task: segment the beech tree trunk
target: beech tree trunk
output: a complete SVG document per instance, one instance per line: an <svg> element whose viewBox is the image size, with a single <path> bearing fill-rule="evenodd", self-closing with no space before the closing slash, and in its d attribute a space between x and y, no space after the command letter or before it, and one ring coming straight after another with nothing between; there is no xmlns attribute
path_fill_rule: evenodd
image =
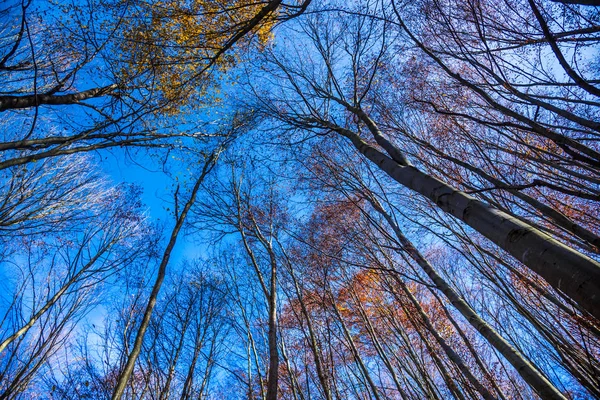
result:
<svg viewBox="0 0 600 400"><path fill-rule="evenodd" d="M516 349L512 346L494 329L483 320L464 300L437 272L434 268L412 244L404 235L393 219L376 200L369 197L368 199L378 213L382 215L391 227L406 253L417 263L433 282L438 290L442 292L451 303L476 330L511 364L523 379L528 384L544 399L566 400L564 396Z"/></svg>
<svg viewBox="0 0 600 400"><path fill-rule="evenodd" d="M402 165L390 158L361 139L356 133L329 123L327 127L348 138L357 150L397 182L410 189L428 198L444 211L463 221L545 279L552 287L563 292L596 318L600 319L600 264L592 259L570 248L531 226L423 172L411 165Z"/></svg>
<svg viewBox="0 0 600 400"><path fill-rule="evenodd" d="M266 400L276 400L278 391L279 363L279 356L277 344L277 316L276 312L277 298L276 292L277 278L277 265L275 257L271 248L270 251L271 272L270 287L270 295L268 299L269 311L268 334L269 360L269 368L267 382L267 391Z"/></svg>

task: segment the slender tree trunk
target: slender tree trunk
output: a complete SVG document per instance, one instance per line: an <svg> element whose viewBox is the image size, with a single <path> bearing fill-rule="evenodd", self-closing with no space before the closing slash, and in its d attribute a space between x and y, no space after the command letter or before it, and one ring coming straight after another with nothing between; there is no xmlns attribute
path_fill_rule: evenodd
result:
<svg viewBox="0 0 600 400"><path fill-rule="evenodd" d="M175 245L180 231L189 211L196 199L197 194L204 179L215 164L218 157L218 152L214 152L205 163L204 167L193 188L189 199L177 219L176 224L172 231L169 242L163 254L163 257L159 266L157 277L151 293L140 325L135 339L133 348L127 359L126 365L118 377L116 386L112 395L112 400L120 400L125 390L127 384L133 372L138 357L141 351L144 337L150 321L152 313L157 301L158 295L166 274L166 268L169 262L172 251Z"/></svg>
<svg viewBox="0 0 600 400"><path fill-rule="evenodd" d="M271 268L270 291L268 300L269 310L268 336L269 358L269 369L267 381L267 391L266 400L277 400L279 371L279 355L277 343L277 317L276 308L277 297L276 293L277 277L277 262L271 248L269 254L270 258Z"/></svg>
<svg viewBox="0 0 600 400"><path fill-rule="evenodd" d="M181 393L180 400L184 400L189 398L191 390L193 383L195 370L197 361L199 357L202 346L202 343L198 340L200 335L200 331L198 330L195 336L195 344L193 354L189 366Z"/></svg>
<svg viewBox="0 0 600 400"><path fill-rule="evenodd" d="M448 357L458 368L467 379L476 389L483 398L489 400L496 399L491 394L472 373L468 366L464 362L462 358L454 351L440 335L437 330L433 325L428 315L423 309L418 301L398 276L394 276L394 278L417 311L428 331L431 333L442 348Z"/></svg>
<svg viewBox="0 0 600 400"><path fill-rule="evenodd" d="M391 327L395 333L395 336L400 338L403 344L402 346L407 353L407 356L395 354L398 352L389 352L403 368L403 372L402 376L407 384L407 388L412 389L413 398L418 398L414 392L415 383L408 383L406 376L412 378L419 388L424 396L428 399L440 399L441 396L438 387L432 382L430 374L426 370L423 364L422 359L416 352L414 347L410 339L405 331L402 323L395 318L396 311L389 311ZM410 360L412 364L406 365L406 359ZM397 294L393 293L395 299Z"/></svg>
<svg viewBox="0 0 600 400"><path fill-rule="evenodd" d="M358 308L359 313L364 323L368 333L378 354L387 368L398 391L402 399L406 400L409 398L407 394L400 383L396 373L386 353L382 347L377 333L366 312L359 297L356 292L352 289L351 294Z"/></svg>
<svg viewBox="0 0 600 400"><path fill-rule="evenodd" d="M339 321L345 336L348 342L352 355L354 359L358 364L362 373L367 381L368 384L372 392L373 398L377 400L381 399L378 388L373 381L369 372L363 360L345 323L342 316L339 311L336 303L333 297L333 293L329 289L329 294L331 298L332 308L335 314Z"/></svg>
<svg viewBox="0 0 600 400"><path fill-rule="evenodd" d="M462 339L476 363L494 388L500 399L507 400L502 390L498 385L495 378L494 378L469 339L447 308L438 294L433 289L429 288L431 293L439 302L446 316Z"/></svg>
<svg viewBox="0 0 600 400"><path fill-rule="evenodd" d="M313 355L317 376L321 385L325 399L330 400L332 399L331 393L326 375L321 360L321 352L318 344L311 317L305 303L303 294L294 271L294 267L285 250L280 244L281 248L289 269L297 299L301 308L301 312L306 321L308 332L308 336L309 346Z"/></svg>
<svg viewBox="0 0 600 400"><path fill-rule="evenodd" d="M290 384L294 400L298 400L299 399L304 400L304 396L298 383L295 371L292 368L287 352L283 336L281 336L281 354L288 374L290 378Z"/></svg>
<svg viewBox="0 0 600 400"><path fill-rule="evenodd" d="M453 396L459 400L466 400L460 389L456 384L456 380L451 376L443 362L425 334L415 319L415 317L412 313L412 310L408 309L404 303L403 299L399 298L398 294L395 290L393 293L399 303L414 327L423 344L424 344L431 358L438 369L443 379Z"/></svg>
<svg viewBox="0 0 600 400"><path fill-rule="evenodd" d="M478 332L497 350L510 362L523 379L545 399L565 399L563 395L530 363L513 347L478 315L462 298L454 289L449 286L446 282L404 235L393 219L372 196L366 196L376 210L384 217L394 232L402 247L407 253L423 270L427 274L437 287L449 300L453 305Z"/></svg>

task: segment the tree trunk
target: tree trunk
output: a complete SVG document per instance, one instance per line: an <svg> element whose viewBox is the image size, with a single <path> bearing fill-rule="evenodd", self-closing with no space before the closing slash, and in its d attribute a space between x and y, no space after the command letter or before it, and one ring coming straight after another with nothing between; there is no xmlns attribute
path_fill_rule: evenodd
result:
<svg viewBox="0 0 600 400"><path fill-rule="evenodd" d="M565 400L565 398L545 377L499 334L480 317L462 298L437 272L433 267L421 254L403 234L400 229L392 218L375 199L368 197L375 210L384 217L396 235L403 249L422 269L428 275L435 285L448 299L452 304L475 329L501 354L510 362L523 379L545 399L554 399Z"/></svg>
<svg viewBox="0 0 600 400"><path fill-rule="evenodd" d="M478 232L489 239L546 280L554 288L565 293L596 318L600 319L600 264L588 257L566 246L529 225L496 209L473 197L419 170L413 166L402 166L364 141L354 132L326 122L327 127L350 139L357 150L400 184L428 198L444 211L461 220Z"/></svg>
<svg viewBox="0 0 600 400"><path fill-rule="evenodd" d="M165 250L159 267L158 274L148 301L144 315L136 336L133 348L127 359L126 365L117 380L117 384L112 395L112 400L120 400L125 390L127 384L133 372L135 364L142 348L143 340L147 329L149 325L153 310L157 301L158 295L166 274L166 268L169 262L171 253L176 243L178 235L182 227L188 213L194 203L202 182L214 165L218 156L219 150L211 155L205 163L204 167L193 188L189 199L181 213L177 218L177 222L173 230L168 244Z"/></svg>

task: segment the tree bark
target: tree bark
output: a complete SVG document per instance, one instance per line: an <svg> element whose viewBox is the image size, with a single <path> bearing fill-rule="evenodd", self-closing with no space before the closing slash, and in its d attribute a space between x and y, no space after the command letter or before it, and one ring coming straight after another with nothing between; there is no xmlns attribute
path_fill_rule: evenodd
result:
<svg viewBox="0 0 600 400"><path fill-rule="evenodd" d="M412 166L402 166L361 139L356 133L324 121L319 121L328 128L348 138L357 150L397 182L406 187L428 198L444 211L459 219L503 249L546 280L552 287L566 294L596 318L600 319L600 263L570 248L531 226L465 193L460 191Z"/></svg>
<svg viewBox="0 0 600 400"><path fill-rule="evenodd" d="M35 107L42 105L68 105L75 104L88 99L100 97L114 93L118 86L114 84L104 87L91 89L76 93L61 95L38 94L22 96L0 96L0 112L1 112L11 109L21 109Z"/></svg>

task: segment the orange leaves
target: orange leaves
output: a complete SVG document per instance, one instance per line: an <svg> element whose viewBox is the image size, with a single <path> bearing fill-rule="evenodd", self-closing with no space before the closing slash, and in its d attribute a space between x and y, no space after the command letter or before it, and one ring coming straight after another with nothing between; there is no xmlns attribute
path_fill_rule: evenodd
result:
<svg viewBox="0 0 600 400"><path fill-rule="evenodd" d="M255 17L265 4L244 0L227 1L219 0L195 0L188 2L176 0L162 0L153 3L140 2L131 7L132 12L124 21L123 34L125 38L120 49L125 63L121 73L126 81L137 80L146 84L150 82L159 93L166 107L165 111L176 114L183 105L197 104L200 97L206 95L206 90L215 83L206 70L213 65L223 72L237 63L235 54L221 54L221 51L235 34L246 27L250 20ZM247 46L252 42L252 36L257 37L260 44L264 44L271 38L272 18L268 17L251 28L251 34L238 40L238 45Z"/></svg>

